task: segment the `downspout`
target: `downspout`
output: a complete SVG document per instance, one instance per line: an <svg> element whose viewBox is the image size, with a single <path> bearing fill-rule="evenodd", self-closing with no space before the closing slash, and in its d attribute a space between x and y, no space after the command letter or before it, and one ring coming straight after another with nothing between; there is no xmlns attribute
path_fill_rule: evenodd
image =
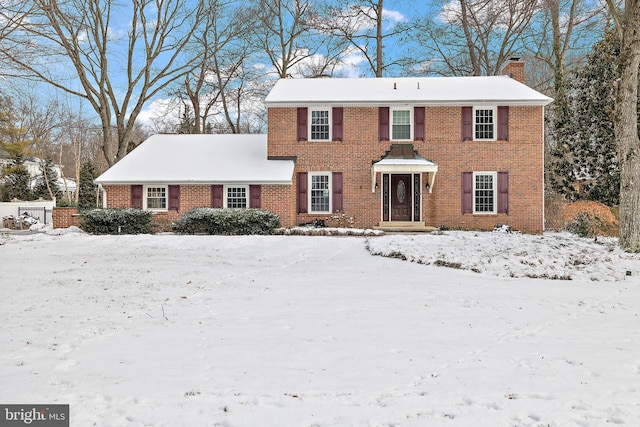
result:
<svg viewBox="0 0 640 427"><path fill-rule="evenodd" d="M107 208L107 194L106 189L101 185L103 184L98 184L98 188L102 193L102 206L103 208ZM96 199L96 204L97 206L98 202Z"/></svg>
<svg viewBox="0 0 640 427"><path fill-rule="evenodd" d="M545 154L546 144L547 142L545 138L545 106L542 106L542 121L541 125L542 149L542 208L542 231L544 234L546 222L545 213L545 207L546 203L545 196L546 191L545 184L545 161L546 163Z"/></svg>

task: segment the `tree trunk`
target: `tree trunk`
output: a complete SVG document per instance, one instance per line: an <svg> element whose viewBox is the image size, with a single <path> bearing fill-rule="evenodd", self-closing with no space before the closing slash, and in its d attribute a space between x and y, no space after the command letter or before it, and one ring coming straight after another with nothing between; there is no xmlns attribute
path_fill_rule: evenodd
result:
<svg viewBox="0 0 640 427"><path fill-rule="evenodd" d="M468 21L467 7L466 0L460 0L461 12L461 24L463 28L466 42L469 54L469 58L472 66L474 76L478 76L482 75L480 66L479 61L476 54L476 46L472 38L470 29L470 25Z"/></svg>
<svg viewBox="0 0 640 427"><path fill-rule="evenodd" d="M379 0L377 5L376 12L376 68L375 72L377 79L383 76L384 61L383 58L383 35L382 31L383 21L383 0Z"/></svg>
<svg viewBox="0 0 640 427"><path fill-rule="evenodd" d="M638 72L640 64L640 1L636 0L626 1L622 30L622 38L619 62L619 78L614 123L614 127L618 150L619 162L621 171L620 184L620 235L619 244L622 249L628 252L640 252L640 140L638 136L637 120L638 86Z"/></svg>

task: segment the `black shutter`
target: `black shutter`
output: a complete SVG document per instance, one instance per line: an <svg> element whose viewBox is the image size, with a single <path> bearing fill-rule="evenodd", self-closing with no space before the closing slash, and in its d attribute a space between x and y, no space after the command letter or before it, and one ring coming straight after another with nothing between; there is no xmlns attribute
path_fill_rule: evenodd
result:
<svg viewBox="0 0 640 427"><path fill-rule="evenodd" d="M212 185L211 188L211 207L216 208L223 208L223 185Z"/></svg>
<svg viewBox="0 0 640 427"><path fill-rule="evenodd" d="M461 129L462 141L469 141L473 140L473 107L461 107L461 113L462 117L461 124Z"/></svg>
<svg viewBox="0 0 640 427"><path fill-rule="evenodd" d="M143 207L143 186L141 185L131 185L131 207L134 208L138 208L142 209Z"/></svg>
<svg viewBox="0 0 640 427"><path fill-rule="evenodd" d="M249 188L249 207L252 208L261 208L261 186L259 185L250 185Z"/></svg>
<svg viewBox="0 0 640 427"><path fill-rule="evenodd" d="M473 172L462 172L461 180L462 182L462 213L473 213Z"/></svg>
<svg viewBox="0 0 640 427"><path fill-rule="evenodd" d="M299 172L297 175L297 195L298 213L308 213L307 200L307 188L308 184L307 177L307 172Z"/></svg>
<svg viewBox="0 0 640 427"><path fill-rule="evenodd" d="M332 141L343 141L343 107L334 107L332 110Z"/></svg>
<svg viewBox="0 0 640 427"><path fill-rule="evenodd" d="M342 212L343 208L343 174L340 172L332 172L332 208L334 213Z"/></svg>
<svg viewBox="0 0 640 427"><path fill-rule="evenodd" d="M389 107L379 107L379 141L389 141Z"/></svg>
<svg viewBox="0 0 640 427"><path fill-rule="evenodd" d="M180 185L168 185L168 210L174 210L179 211L180 207Z"/></svg>
<svg viewBox="0 0 640 427"><path fill-rule="evenodd" d="M414 107L414 141L424 141L425 137L425 107Z"/></svg>
<svg viewBox="0 0 640 427"><path fill-rule="evenodd" d="M297 108L297 141L307 141L308 137L307 138L307 133L308 109L304 107Z"/></svg>

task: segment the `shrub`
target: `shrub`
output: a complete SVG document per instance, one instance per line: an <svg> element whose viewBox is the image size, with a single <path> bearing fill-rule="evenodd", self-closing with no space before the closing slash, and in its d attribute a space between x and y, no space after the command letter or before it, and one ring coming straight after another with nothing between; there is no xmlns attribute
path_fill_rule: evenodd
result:
<svg viewBox="0 0 640 427"><path fill-rule="evenodd" d="M196 208L186 213L172 224L172 228L176 233L185 234L233 235L250 235L257 234L264 235L273 234L275 229L280 228L280 220L278 216L272 212L266 210L256 209L231 209L209 208Z"/></svg>
<svg viewBox="0 0 640 427"><path fill-rule="evenodd" d="M565 229L582 237L612 236L617 235L619 223L612 211L605 205L599 202L587 201L579 201L573 203L567 204L564 209L564 217Z"/></svg>
<svg viewBox="0 0 640 427"><path fill-rule="evenodd" d="M77 205L74 200L70 201L65 197L63 197L56 201L56 207L77 207Z"/></svg>
<svg viewBox="0 0 640 427"><path fill-rule="evenodd" d="M152 233L154 224L152 220L154 214L152 211L130 208L122 209L96 209L85 211L80 214L80 226L84 231L94 234L147 234Z"/></svg>

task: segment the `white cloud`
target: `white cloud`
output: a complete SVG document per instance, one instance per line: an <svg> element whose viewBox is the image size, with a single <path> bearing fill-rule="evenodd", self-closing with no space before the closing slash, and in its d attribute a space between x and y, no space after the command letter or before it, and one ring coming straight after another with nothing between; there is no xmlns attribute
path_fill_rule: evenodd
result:
<svg viewBox="0 0 640 427"><path fill-rule="evenodd" d="M395 24L406 21L406 17L401 12L392 10L383 9L383 20L389 20L393 22Z"/></svg>
<svg viewBox="0 0 640 427"><path fill-rule="evenodd" d="M168 123L178 123L179 115L173 113L175 106L175 100L171 98L166 98L162 99L157 99L153 101L140 112L137 118L138 121L145 126L149 127L153 127L156 122L161 121Z"/></svg>

